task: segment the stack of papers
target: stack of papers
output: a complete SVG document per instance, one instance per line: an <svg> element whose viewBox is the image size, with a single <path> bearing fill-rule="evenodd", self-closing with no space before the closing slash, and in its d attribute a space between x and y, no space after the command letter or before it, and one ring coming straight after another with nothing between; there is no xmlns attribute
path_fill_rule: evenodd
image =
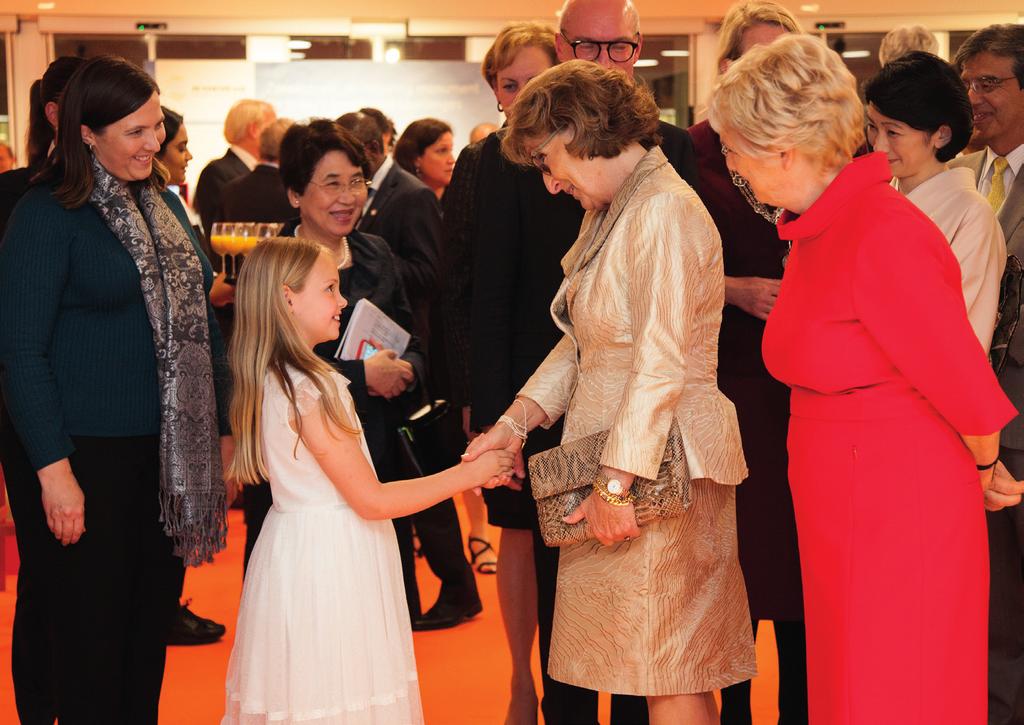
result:
<svg viewBox="0 0 1024 725"><path fill-rule="evenodd" d="M356 304L334 357L340 360L350 360L365 359L371 356L380 349L387 349L395 351L399 357L403 355L409 343L411 335L375 305L367 299L361 299Z"/></svg>

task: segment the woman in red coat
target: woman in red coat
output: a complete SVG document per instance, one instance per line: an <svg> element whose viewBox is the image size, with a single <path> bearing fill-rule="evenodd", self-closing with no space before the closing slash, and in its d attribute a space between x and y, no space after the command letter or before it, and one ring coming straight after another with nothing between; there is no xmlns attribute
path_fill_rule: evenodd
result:
<svg viewBox="0 0 1024 725"><path fill-rule="evenodd" d="M981 725L985 722L988 562L982 491L991 483L998 452L998 431L1016 412L999 387L967 319L957 262L937 227L888 184L890 173L883 153L850 160L862 140L863 114L853 79L838 56L814 38L791 35L748 52L719 80L710 108L710 121L720 135L729 168L746 179L758 201L786 210L778 234L794 242L775 307L769 317L762 347L769 372L792 388L789 440L790 479L797 521L807 628L810 720L817 725Z"/></svg>

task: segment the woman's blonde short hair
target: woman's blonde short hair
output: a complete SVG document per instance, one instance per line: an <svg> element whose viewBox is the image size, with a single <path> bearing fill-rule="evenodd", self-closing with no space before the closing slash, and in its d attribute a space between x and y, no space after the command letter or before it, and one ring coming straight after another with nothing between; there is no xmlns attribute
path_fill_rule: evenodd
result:
<svg viewBox="0 0 1024 725"><path fill-rule="evenodd" d="M498 34L482 61L481 72L488 85L495 87L497 74L512 64L520 51L528 47L537 47L547 54L553 66L558 63L555 47L555 31L551 26L537 22L520 22L505 26Z"/></svg>
<svg viewBox="0 0 1024 725"><path fill-rule="evenodd" d="M572 131L573 138L565 147L569 153L580 158L613 158L634 142L648 149L658 144L659 111L651 91L635 83L620 71L605 69L593 62L574 60L556 66L531 80L524 88L516 102L516 112L509 120L502 144L502 153L514 163L527 166L532 163L533 146L552 133L567 129Z"/></svg>
<svg viewBox="0 0 1024 725"><path fill-rule="evenodd" d="M728 9L723 19L719 32L718 67L726 60L735 61L740 57L742 37L747 30L758 25L772 25L777 26L788 32L799 34L803 32L801 25L792 13L784 7L768 0L751 0L735 4Z"/></svg>
<svg viewBox="0 0 1024 725"><path fill-rule="evenodd" d="M270 104L264 101L249 99L243 99L236 102L229 110L225 119L223 131L225 139L231 144L235 144L246 139L249 125L255 123L264 124L268 115L273 114L274 110Z"/></svg>
<svg viewBox="0 0 1024 725"><path fill-rule="evenodd" d="M887 33L882 39L879 50L879 63L883 66L896 59L912 51L918 50L937 55L938 47L938 42L935 36L926 28L920 25L897 26Z"/></svg>
<svg viewBox="0 0 1024 725"><path fill-rule="evenodd" d="M711 126L721 134L725 130L737 137L735 149L756 157L794 148L818 159L823 168L836 168L852 157L863 142L863 108L856 91L855 79L838 55L817 38L805 35L786 35L769 44L756 47L748 51L720 77L712 92L708 115Z"/></svg>

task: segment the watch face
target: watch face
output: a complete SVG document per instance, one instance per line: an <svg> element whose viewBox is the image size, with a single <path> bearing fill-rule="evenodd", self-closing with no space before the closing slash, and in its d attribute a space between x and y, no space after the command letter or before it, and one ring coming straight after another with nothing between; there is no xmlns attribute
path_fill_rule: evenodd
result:
<svg viewBox="0 0 1024 725"><path fill-rule="evenodd" d="M623 494L623 487L620 481L616 479L611 479L608 481L607 488L608 492L612 494L617 496Z"/></svg>

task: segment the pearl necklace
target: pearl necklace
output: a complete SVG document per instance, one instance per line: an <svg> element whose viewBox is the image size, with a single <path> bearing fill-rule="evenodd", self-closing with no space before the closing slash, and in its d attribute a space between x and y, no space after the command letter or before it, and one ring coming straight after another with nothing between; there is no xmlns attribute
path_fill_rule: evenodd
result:
<svg viewBox="0 0 1024 725"><path fill-rule="evenodd" d="M353 266L353 261L350 247L346 236L341 237L341 245L340 252L335 254L338 269L347 269ZM303 237L301 223L295 228L295 237L299 238Z"/></svg>

